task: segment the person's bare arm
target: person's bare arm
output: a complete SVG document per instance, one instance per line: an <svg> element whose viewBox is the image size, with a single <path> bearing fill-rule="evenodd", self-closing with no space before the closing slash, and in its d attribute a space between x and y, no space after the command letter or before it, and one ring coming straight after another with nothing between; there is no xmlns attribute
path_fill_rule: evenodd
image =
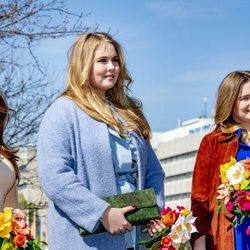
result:
<svg viewBox="0 0 250 250"><path fill-rule="evenodd" d="M202 236L196 240L194 246L193 250L206 250L206 236L204 236L206 235Z"/></svg>

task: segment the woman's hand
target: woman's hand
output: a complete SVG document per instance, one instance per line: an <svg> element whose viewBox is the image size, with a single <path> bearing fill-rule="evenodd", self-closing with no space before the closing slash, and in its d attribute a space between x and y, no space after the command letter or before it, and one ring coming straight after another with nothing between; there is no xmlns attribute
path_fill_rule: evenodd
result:
<svg viewBox="0 0 250 250"><path fill-rule="evenodd" d="M107 208L104 213L102 218L101 221L106 230L112 234L115 234L124 233L127 231L132 231L132 225L126 220L125 215L127 213L132 211L137 208L134 206L126 206L128 207L118 208Z"/></svg>
<svg viewBox="0 0 250 250"><path fill-rule="evenodd" d="M162 232L166 227L164 223L160 220L156 219L157 220L151 220L149 224L147 224L148 232L151 237L156 233L158 232Z"/></svg>

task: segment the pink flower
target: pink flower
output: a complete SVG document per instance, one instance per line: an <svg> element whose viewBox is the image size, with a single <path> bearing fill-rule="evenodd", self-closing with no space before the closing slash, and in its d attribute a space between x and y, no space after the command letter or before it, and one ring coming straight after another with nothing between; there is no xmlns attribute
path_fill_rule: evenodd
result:
<svg viewBox="0 0 250 250"><path fill-rule="evenodd" d="M183 206L177 206L177 209L180 211L184 210L186 208Z"/></svg>
<svg viewBox="0 0 250 250"><path fill-rule="evenodd" d="M246 231L246 235L250 236L250 227L249 225Z"/></svg>
<svg viewBox="0 0 250 250"><path fill-rule="evenodd" d="M31 230L29 226L22 220L18 221L19 220L16 220L12 221L12 232L14 235L18 235L20 234L26 236L29 240L31 237Z"/></svg>
<svg viewBox="0 0 250 250"><path fill-rule="evenodd" d="M26 218L26 216L24 212L18 209L13 209L12 212L13 217L18 220L25 220Z"/></svg>
<svg viewBox="0 0 250 250"><path fill-rule="evenodd" d="M233 212L234 208L234 203L230 201L226 204L226 207L229 212Z"/></svg>
<svg viewBox="0 0 250 250"><path fill-rule="evenodd" d="M250 159L246 160L243 162L246 172L250 172L250 160L248 160Z"/></svg>
<svg viewBox="0 0 250 250"><path fill-rule="evenodd" d="M25 227L26 223L24 220L16 220L12 221L12 226L15 228L21 228Z"/></svg>
<svg viewBox="0 0 250 250"><path fill-rule="evenodd" d="M161 214L164 215L169 214L167 213L174 211L169 207L165 208L164 207L161 211Z"/></svg>
<svg viewBox="0 0 250 250"><path fill-rule="evenodd" d="M236 192L237 196L238 196L235 201L239 204L239 206L240 210L245 211L250 211L250 191L244 191L240 190Z"/></svg>
<svg viewBox="0 0 250 250"><path fill-rule="evenodd" d="M224 183L220 185L217 189L217 192L220 194L215 198L220 199L224 199L224 204L227 204L229 201L230 197L230 193L229 186L224 184Z"/></svg>
<svg viewBox="0 0 250 250"><path fill-rule="evenodd" d="M31 238L31 231L30 227L26 225L24 228L20 229L18 233L24 235L29 239Z"/></svg>
<svg viewBox="0 0 250 250"><path fill-rule="evenodd" d="M162 237L161 242L161 250L175 250L175 249L172 245L172 239L170 237L166 236L164 237Z"/></svg>

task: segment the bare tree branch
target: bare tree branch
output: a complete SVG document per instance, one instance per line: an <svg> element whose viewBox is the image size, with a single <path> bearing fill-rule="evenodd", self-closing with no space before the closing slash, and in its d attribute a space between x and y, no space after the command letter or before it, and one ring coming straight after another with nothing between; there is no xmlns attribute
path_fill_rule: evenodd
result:
<svg viewBox="0 0 250 250"><path fill-rule="evenodd" d="M39 45L39 43L47 39L56 39L64 37L77 35L89 31L93 31L97 29L98 25L91 27L84 25L84 18L90 14L76 13L69 11L64 0L7 0L0 4L0 90L6 97L8 104L13 110L5 136L5 141L10 147L28 148L35 151L37 134L43 114L51 103L59 90L51 83L56 80L51 77L48 68L42 63L40 58L36 54L36 49ZM23 179L21 185L36 185L36 173L31 171L30 166L36 162L35 154L31 154L21 165L23 175ZM29 168L29 177L25 177L25 171Z"/></svg>

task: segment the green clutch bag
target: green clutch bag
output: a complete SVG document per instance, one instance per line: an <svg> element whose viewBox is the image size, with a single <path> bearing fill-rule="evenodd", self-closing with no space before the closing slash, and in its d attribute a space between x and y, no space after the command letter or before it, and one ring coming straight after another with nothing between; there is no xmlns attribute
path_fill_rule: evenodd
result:
<svg viewBox="0 0 250 250"><path fill-rule="evenodd" d="M146 189L134 192L116 195L104 198L103 199L109 203L111 207L120 208L132 205L134 205L138 208L133 211L126 214L125 216L128 221L131 225L143 225L147 224L150 220L159 219L161 218L160 210L157 205L156 198L154 190L152 188ZM82 228L79 228L80 235L82 236L99 233L106 231L106 230L101 223L95 232L91 233L86 230Z"/></svg>

